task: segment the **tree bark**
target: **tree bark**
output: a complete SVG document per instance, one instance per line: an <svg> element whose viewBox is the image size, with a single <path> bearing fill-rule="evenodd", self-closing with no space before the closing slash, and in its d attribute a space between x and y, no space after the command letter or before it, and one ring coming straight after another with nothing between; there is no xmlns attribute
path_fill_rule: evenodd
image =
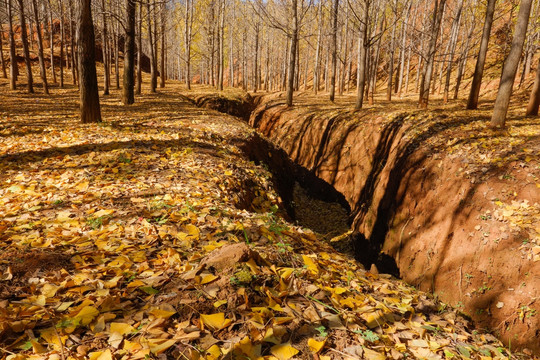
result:
<svg viewBox="0 0 540 360"><path fill-rule="evenodd" d="M10 49L9 47L10 55L10 90L16 90L16 85L18 74L18 69L15 50L16 46L14 36L13 24L12 7L12 0L8 0L7 3L8 22L9 30L9 35Z"/></svg>
<svg viewBox="0 0 540 360"><path fill-rule="evenodd" d="M365 89L366 71L367 45L367 24L369 20L369 0L364 0L364 12L363 21L360 22L359 34L358 53L357 80L357 94L355 106L355 109L360 110L363 106L363 102Z"/></svg>
<svg viewBox="0 0 540 360"><path fill-rule="evenodd" d="M60 12L60 65L60 87L64 89L64 54L65 32L65 27L64 6L63 2L59 2Z"/></svg>
<svg viewBox="0 0 540 360"><path fill-rule="evenodd" d="M442 19L446 0L436 0L434 8L428 53L427 55L426 64L423 70L422 78L420 86L419 103L419 108L427 108L429 100L430 85L433 72L434 60L439 32L440 26Z"/></svg>
<svg viewBox="0 0 540 360"><path fill-rule="evenodd" d="M3 29L0 29L0 56L2 68L3 77L6 78L7 78L6 64L3 55Z"/></svg>
<svg viewBox="0 0 540 360"><path fill-rule="evenodd" d="M50 0L48 0L48 4L49 26L49 36L50 56L51 68L52 78L52 82L56 85L57 81L55 70L54 51L54 25L53 18L52 5Z"/></svg>
<svg viewBox="0 0 540 360"><path fill-rule="evenodd" d="M151 94L156 92L157 84L156 61L156 57L154 45L155 40L153 35L152 26L152 16L150 0L146 0L147 12L147 28L149 45L150 57L150 74L151 72L150 90Z"/></svg>
<svg viewBox="0 0 540 360"><path fill-rule="evenodd" d="M218 33L218 49L219 53L218 60L218 90L221 91L223 90L224 66L224 29L225 7L225 0L220 0L219 24Z"/></svg>
<svg viewBox="0 0 540 360"><path fill-rule="evenodd" d="M318 30L316 50L315 56L315 60L313 70L313 90L314 94L318 94L319 87L320 71L319 73L320 65L320 56L321 48L322 34L323 24L322 9L322 5L323 1L321 0L319 4L317 12L318 22Z"/></svg>
<svg viewBox="0 0 540 360"><path fill-rule="evenodd" d="M80 72L80 100L81 122L86 123L101 122L101 116L98 89L95 61L95 47L94 26L92 21L91 0L81 0L78 24L78 56Z"/></svg>
<svg viewBox="0 0 540 360"><path fill-rule="evenodd" d="M166 81L166 68L165 70L166 64L166 7L163 3L161 6L161 23L160 21L161 28L160 33L161 31L161 43L160 72L160 88L164 88Z"/></svg>
<svg viewBox="0 0 540 360"><path fill-rule="evenodd" d="M526 112L526 116L538 116L539 112L540 100L540 59L539 59L536 71L536 75L534 84L531 92L529 101Z"/></svg>
<svg viewBox="0 0 540 360"><path fill-rule="evenodd" d="M520 6L511 47L510 51L503 67L499 88L494 106L494 110L489 127L504 129L505 125L506 117L518 66L521 56L529 22L531 6L533 0L522 0Z"/></svg>
<svg viewBox="0 0 540 360"><path fill-rule="evenodd" d="M193 11L193 0L186 0L185 17L185 35L184 33L185 39L184 38L185 46L185 50L186 72L186 85L188 90L191 90L191 68L190 70L191 62L191 43L192 37Z"/></svg>
<svg viewBox="0 0 540 360"><path fill-rule="evenodd" d="M331 55L331 59L332 63L331 65L330 88L330 93L329 95L330 101L334 101L335 95L336 72L337 68L337 32L338 14L339 0L333 0L332 15L332 22Z"/></svg>
<svg viewBox="0 0 540 360"><path fill-rule="evenodd" d="M135 0L126 0L126 26L125 37L124 60L123 89L123 95L122 100L124 105L130 105L134 103L134 88L135 84L134 77L135 46Z"/></svg>
<svg viewBox="0 0 540 360"><path fill-rule="evenodd" d="M27 89L29 93L34 93L33 84L33 78L31 64L29 48L27 29L25 16L24 11L24 5L23 0L18 0L19 6L19 12L21 32L21 36L26 67L27 81Z"/></svg>
<svg viewBox="0 0 540 360"><path fill-rule="evenodd" d="M137 7L137 28L138 26L137 33L137 71L136 90L136 94L139 95L141 94L142 78L142 69L141 65L142 55L142 3L139 2L139 4Z"/></svg>
<svg viewBox="0 0 540 360"><path fill-rule="evenodd" d="M79 78L78 68L77 64L79 63L78 59L78 55L75 49L77 45L76 45L73 26L73 20L74 16L73 12L74 8L72 0L69 0L68 4L69 8L69 20L70 42L71 46L70 50L71 58L71 66L73 82L75 86L78 82L78 76Z"/></svg>
<svg viewBox="0 0 540 360"><path fill-rule="evenodd" d="M37 40L38 46L38 56L40 68L40 74L44 93L48 95L49 93L47 81L45 62L44 58L43 45L43 40L41 28L41 24L39 19L39 15L36 0L32 0L32 4L34 17L34 21L36 25Z"/></svg>
<svg viewBox="0 0 540 360"><path fill-rule="evenodd" d="M478 101L481 85L488 46L492 26L496 0L488 0L486 11L486 14L482 36L474 74L467 104L467 109L477 109L478 105Z"/></svg>
<svg viewBox="0 0 540 360"><path fill-rule="evenodd" d="M103 58L104 74L104 78L103 95L109 95L110 91L110 68L108 38L107 18L106 13L106 7L105 0L101 0L102 12L102 20L103 24L102 33L102 50ZM129 13L127 21L129 22Z"/></svg>
<svg viewBox="0 0 540 360"><path fill-rule="evenodd" d="M464 0L459 0L457 7L456 13L454 19L452 29L452 35L450 41L450 50L449 57L447 65L444 92L443 99L444 103L447 103L449 98L450 82L451 76L452 64L454 60L455 49L456 49L461 21L461 17L463 6Z"/></svg>
<svg viewBox="0 0 540 360"><path fill-rule="evenodd" d="M298 37L298 0L292 0L292 5L293 7L292 12L293 14L292 23L291 44L289 56L290 56L289 62L288 77L286 99L286 103L289 107L293 105L294 79L295 72L296 66L296 61ZM339 0L335 0L336 2ZM335 83L335 77L334 80Z"/></svg>

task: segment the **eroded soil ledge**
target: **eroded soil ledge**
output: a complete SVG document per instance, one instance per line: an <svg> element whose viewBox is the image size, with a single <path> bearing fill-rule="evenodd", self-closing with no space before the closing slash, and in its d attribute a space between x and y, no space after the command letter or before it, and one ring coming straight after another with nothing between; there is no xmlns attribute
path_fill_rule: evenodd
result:
<svg viewBox="0 0 540 360"><path fill-rule="evenodd" d="M463 310L481 326L488 328L513 346L540 351L540 221L540 120L534 119L511 118L508 133L495 133L486 128L489 112L460 112L461 105L423 113L414 109L396 110L382 106L356 112L347 104L333 105L318 98L300 97L295 107L288 108L279 97L271 95L257 100L258 104L248 122L286 152L295 163L309 170L343 194L350 205L358 258L367 266L375 262L381 271L394 272L393 259L402 278L420 289L432 292L446 302Z"/></svg>

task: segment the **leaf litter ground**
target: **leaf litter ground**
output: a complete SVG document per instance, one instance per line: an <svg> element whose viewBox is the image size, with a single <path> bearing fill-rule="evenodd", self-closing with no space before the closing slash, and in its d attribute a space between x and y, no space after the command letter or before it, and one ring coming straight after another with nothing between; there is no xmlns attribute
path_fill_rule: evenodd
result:
<svg viewBox="0 0 540 360"><path fill-rule="evenodd" d="M78 124L76 91L66 90L49 97L3 94L0 127L0 248L0 349L3 358L114 359L174 358L179 359L298 359L475 358L483 359L515 357L493 335L474 331L469 322L456 311L396 279L366 272L354 259L336 251L312 231L286 222L281 216L280 203L267 170L248 161L237 146L253 132L245 124L229 116L197 108L177 94L179 88L169 88L158 94L141 97L133 107L125 108L113 97L102 99L105 124ZM251 198L250 211L240 204Z"/></svg>

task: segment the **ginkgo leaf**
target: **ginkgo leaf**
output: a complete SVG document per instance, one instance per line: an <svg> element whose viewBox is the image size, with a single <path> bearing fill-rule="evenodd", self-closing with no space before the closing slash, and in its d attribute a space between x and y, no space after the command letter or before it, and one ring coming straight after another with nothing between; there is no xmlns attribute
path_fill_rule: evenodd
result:
<svg viewBox="0 0 540 360"><path fill-rule="evenodd" d="M92 306L85 306L80 310L74 318L78 320L81 325L87 325L94 320L94 319L98 314L99 316L99 310Z"/></svg>
<svg viewBox="0 0 540 360"><path fill-rule="evenodd" d="M311 258L305 255L302 255L302 256L304 263L308 270L314 274L318 274L319 272L319 268Z"/></svg>
<svg viewBox="0 0 540 360"><path fill-rule="evenodd" d="M231 324L232 321L230 319L226 319L224 313L215 313L217 314L213 314L207 315L203 314L202 313L200 318L202 324L214 330L219 330L224 328Z"/></svg>
<svg viewBox="0 0 540 360"><path fill-rule="evenodd" d="M311 352L316 353L318 353L324 346L326 341L318 341L313 338L309 338L311 339L308 339L308 346Z"/></svg>
<svg viewBox="0 0 540 360"><path fill-rule="evenodd" d="M167 340L155 345L150 347L150 350L153 354L158 355L162 353L169 348L174 345L177 341L178 340L170 339L172 340Z"/></svg>
<svg viewBox="0 0 540 360"><path fill-rule="evenodd" d="M272 347L271 347L270 351L274 356L280 360L287 360L299 353L299 350L291 346L290 342L287 343L281 344L279 344Z"/></svg>
<svg viewBox="0 0 540 360"><path fill-rule="evenodd" d="M124 335L130 333L134 331L134 328L130 325L126 323L112 322L110 324L110 332L113 333L119 333L120 335Z"/></svg>
<svg viewBox="0 0 540 360"><path fill-rule="evenodd" d="M176 311L170 311L162 309L156 308L154 309L152 309L149 313L159 318L167 319L176 313Z"/></svg>

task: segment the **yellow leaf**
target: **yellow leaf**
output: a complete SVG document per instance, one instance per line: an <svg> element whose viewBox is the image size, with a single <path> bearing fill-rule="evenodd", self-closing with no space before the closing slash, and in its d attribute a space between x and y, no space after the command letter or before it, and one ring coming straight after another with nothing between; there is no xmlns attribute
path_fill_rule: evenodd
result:
<svg viewBox="0 0 540 360"><path fill-rule="evenodd" d="M303 260L306 266L309 271L315 274L319 274L319 270L317 266L313 260L309 257L305 255L302 255Z"/></svg>
<svg viewBox="0 0 540 360"><path fill-rule="evenodd" d="M310 350L314 353L318 353L324 346L325 345L325 341L318 341L312 338L311 338L309 339L308 340L308 346Z"/></svg>
<svg viewBox="0 0 540 360"><path fill-rule="evenodd" d="M223 305L227 303L227 300L219 300L215 302L214 302L213 306L216 308L221 307L219 306Z"/></svg>
<svg viewBox="0 0 540 360"><path fill-rule="evenodd" d="M93 359L98 360L113 360L112 354L110 350L111 349L108 349L100 353L99 356L98 356ZM91 354L92 354L91 352L90 356L91 358Z"/></svg>
<svg viewBox="0 0 540 360"><path fill-rule="evenodd" d="M199 239L200 231L197 227L191 224L189 224L185 226L185 227L189 235L192 239L193 240L197 240Z"/></svg>
<svg viewBox="0 0 540 360"><path fill-rule="evenodd" d="M220 349L219 346L218 346L214 344L213 346L206 350L207 358L207 360L217 360L221 355L222 354Z"/></svg>
<svg viewBox="0 0 540 360"><path fill-rule="evenodd" d="M386 355L380 353L376 351L366 348L364 348L364 357L368 360L385 360L387 359Z"/></svg>
<svg viewBox="0 0 540 360"><path fill-rule="evenodd" d="M46 350L45 347L35 340L30 340L30 342L32 346L33 350L35 354L40 354L46 352L47 352L47 348Z"/></svg>
<svg viewBox="0 0 540 360"><path fill-rule="evenodd" d="M154 354L159 354L163 352L167 349L173 345L178 341L173 339L172 339L170 340L164 341L163 343L156 345L150 348L150 351Z"/></svg>
<svg viewBox="0 0 540 360"><path fill-rule="evenodd" d="M79 320L81 325L88 325L99 313L99 312L95 307L89 306L84 306L74 318L78 320Z"/></svg>
<svg viewBox="0 0 540 360"><path fill-rule="evenodd" d="M134 328L130 325L126 323L112 322L110 325L110 332L113 333L119 333L120 335L124 335L130 333L134 331Z"/></svg>
<svg viewBox="0 0 540 360"><path fill-rule="evenodd" d="M155 308L156 309L152 309L149 313L153 315L158 318L161 318L166 319L175 314L177 312L175 311L171 311Z"/></svg>
<svg viewBox="0 0 540 360"><path fill-rule="evenodd" d="M41 291L43 296L44 295L47 299L48 298L54 297L60 286L59 286L52 284L46 283L43 287Z"/></svg>
<svg viewBox="0 0 540 360"><path fill-rule="evenodd" d="M106 210L102 209L104 210L100 210L93 214L94 217L100 217L110 215L114 212L114 209Z"/></svg>
<svg viewBox="0 0 540 360"><path fill-rule="evenodd" d="M87 190L89 186L89 182L88 181L84 181L80 183L79 183L76 187L77 190L81 191L85 191Z"/></svg>
<svg viewBox="0 0 540 360"><path fill-rule="evenodd" d="M286 343L273 346L270 351L274 356L280 360L287 360L291 358L296 355L300 351L295 348L291 346L290 342Z"/></svg>
<svg viewBox="0 0 540 360"><path fill-rule="evenodd" d="M200 284L203 285L211 282L217 279L219 277L212 274L202 274L202 276Z"/></svg>
<svg viewBox="0 0 540 360"><path fill-rule="evenodd" d="M223 313L218 313L209 315L202 314L201 317L201 323L214 330L219 330L224 328L231 324L231 320L229 319L225 319L225 314Z"/></svg>

